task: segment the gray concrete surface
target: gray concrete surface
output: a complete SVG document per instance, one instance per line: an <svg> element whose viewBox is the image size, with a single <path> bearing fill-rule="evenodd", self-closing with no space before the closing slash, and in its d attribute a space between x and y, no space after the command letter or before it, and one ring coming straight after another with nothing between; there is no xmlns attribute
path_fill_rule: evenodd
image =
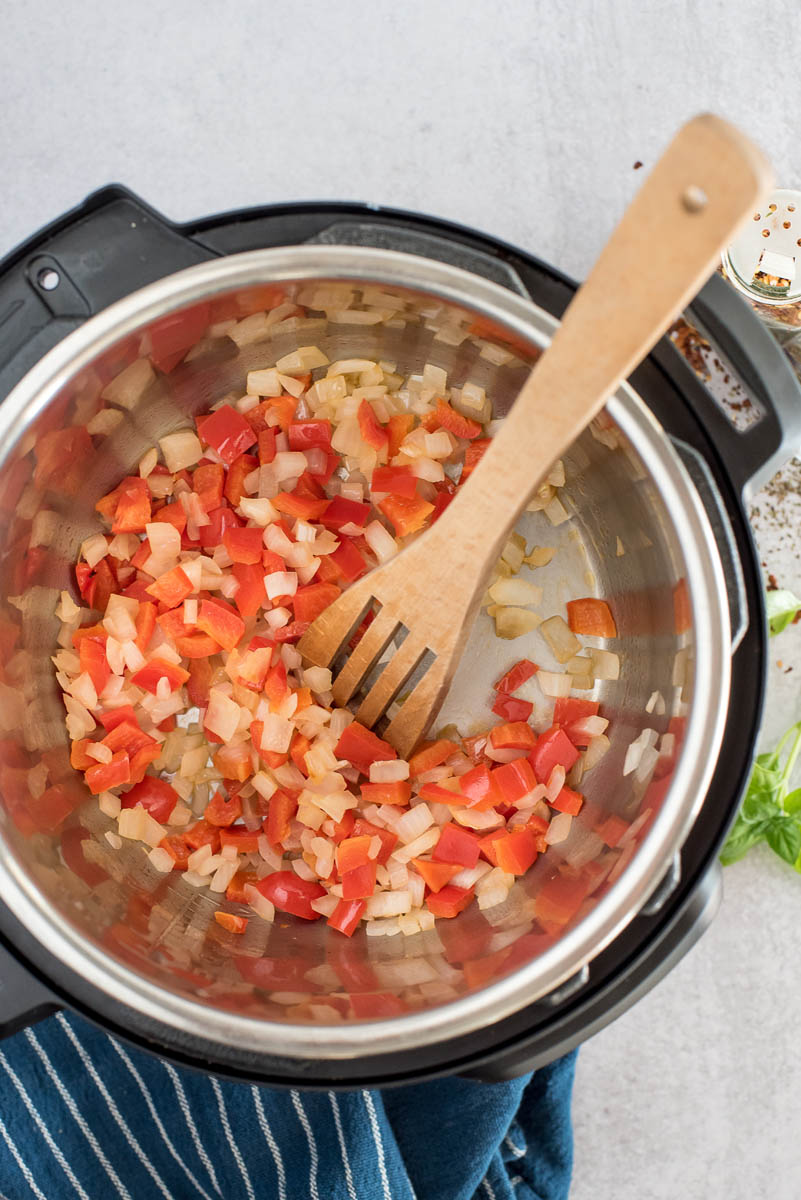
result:
<svg viewBox="0 0 801 1200"><path fill-rule="evenodd" d="M675 127L693 112L712 108L738 122L764 145L785 186L801 185L798 113L801 31L796 0L683 0L577 0L560 6L538 0L407 0L401 5L375 0L240 1L220 5L80 0L0 0L0 253L107 181L122 181L172 218L185 219L222 209L299 198L353 198L422 210L483 228L526 247L575 276L583 274L638 182L634 161L650 164ZM662 985L582 1051L577 1079L575 1200L792 1200L800 1194L794 1011L801 978L798 953L801 880L765 853L727 871L725 906L710 932ZM785 517L757 521L762 556L782 582L801 590L801 564ZM770 736L801 711L801 677L775 668L766 726ZM801 670L801 628L774 643L774 657Z"/></svg>

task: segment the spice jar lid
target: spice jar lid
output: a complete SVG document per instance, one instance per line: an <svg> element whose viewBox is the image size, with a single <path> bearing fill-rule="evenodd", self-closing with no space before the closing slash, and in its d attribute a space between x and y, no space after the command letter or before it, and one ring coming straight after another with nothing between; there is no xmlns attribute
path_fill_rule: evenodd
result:
<svg viewBox="0 0 801 1200"><path fill-rule="evenodd" d="M801 297L801 191L780 188L772 194L764 207L754 215L738 239L724 251L722 264L724 273L732 284L752 300L764 305L779 306L797 302Z"/></svg>

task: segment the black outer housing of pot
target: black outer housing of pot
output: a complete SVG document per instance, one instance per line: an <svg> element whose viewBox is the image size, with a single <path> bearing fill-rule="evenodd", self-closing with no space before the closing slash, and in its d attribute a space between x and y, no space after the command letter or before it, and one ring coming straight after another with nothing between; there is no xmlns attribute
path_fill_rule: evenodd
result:
<svg viewBox="0 0 801 1200"><path fill-rule="evenodd" d="M0 904L0 1038L66 1006L138 1047L217 1075L279 1086L325 1087L388 1086L456 1073L487 1081L506 1080L555 1059L613 1020L667 973L710 923L719 902L721 877L716 854L734 817L749 774L764 698L767 642L759 563L743 507L742 489L755 472L801 438L801 394L781 352L750 311L720 278L713 277L692 306L717 346L737 370L749 394L763 409L766 417L747 435L737 434L672 344L664 339L630 378L633 386L671 436L694 449L707 464L726 510L742 570L749 622L732 660L731 706L716 770L704 805L682 849L680 879L656 912L638 914L589 968L560 989L510 1017L472 1033L411 1051L330 1062L258 1056L227 1045L187 1036L124 1007L77 975L34 939L6 906ZM369 227L378 244L413 249L416 241L434 256L503 281L504 263L516 272L535 304L560 317L576 285L544 263L508 245L456 225L400 211L352 204L312 203L282 205L225 214L182 226L168 222L126 189L110 185L30 239L0 263L0 397L55 344L93 314L145 284L206 259L247 250L321 240L332 226Z"/></svg>

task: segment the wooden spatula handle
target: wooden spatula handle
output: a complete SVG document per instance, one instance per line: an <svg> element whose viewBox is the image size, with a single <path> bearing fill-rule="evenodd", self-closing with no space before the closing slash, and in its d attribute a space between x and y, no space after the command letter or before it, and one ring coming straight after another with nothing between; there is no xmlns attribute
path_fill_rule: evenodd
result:
<svg viewBox="0 0 801 1200"><path fill-rule="evenodd" d="M447 550L459 538L459 561L467 563L490 554L493 542L500 544L551 463L561 456L712 273L721 252L772 187L771 171L759 151L737 130L716 116L701 115L681 128L642 186L566 314L548 350L533 371L485 455L468 482L426 538L428 554L438 553L431 541L437 542L448 560L445 574L459 567Z"/></svg>

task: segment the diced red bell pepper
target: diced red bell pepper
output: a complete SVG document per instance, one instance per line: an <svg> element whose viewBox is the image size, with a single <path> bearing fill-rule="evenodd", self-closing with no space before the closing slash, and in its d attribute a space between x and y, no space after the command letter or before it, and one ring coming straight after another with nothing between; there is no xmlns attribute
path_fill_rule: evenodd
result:
<svg viewBox="0 0 801 1200"><path fill-rule="evenodd" d="M478 764L459 778L459 787L461 794L468 800L468 807L476 811L488 811L504 801L496 788L493 774L485 764Z"/></svg>
<svg viewBox="0 0 801 1200"><path fill-rule="evenodd" d="M322 915L311 908L311 902L326 895L326 889L319 884L302 879L291 870L275 872L256 883L256 887L278 910L286 912L306 920L316 920Z"/></svg>
<svg viewBox="0 0 801 1200"><path fill-rule="evenodd" d="M70 755L70 763L73 768L80 771L84 771L88 768L96 764L98 760L87 753L87 748L93 744L92 739L86 738L81 738L71 742Z"/></svg>
<svg viewBox="0 0 801 1200"><path fill-rule="evenodd" d="M248 924L248 918L229 913L218 909L214 913L214 919L219 924L227 931L234 934L241 935L246 931Z"/></svg>
<svg viewBox="0 0 801 1200"><path fill-rule="evenodd" d="M413 474L410 465L396 466L376 467L373 472L371 480L370 489L373 494L390 494L411 499L417 495L417 479Z"/></svg>
<svg viewBox="0 0 801 1200"><path fill-rule="evenodd" d="M412 863L432 893L438 892L457 874L463 869L460 864L429 861L415 858Z"/></svg>
<svg viewBox="0 0 801 1200"><path fill-rule="evenodd" d="M428 518L434 510L434 506L420 497L409 499L399 496L389 495L379 502L377 507L391 522L398 537L403 537L422 528Z"/></svg>
<svg viewBox="0 0 801 1200"><path fill-rule="evenodd" d="M80 640L79 656L81 673L86 672L90 677L98 697L102 692L111 675L111 671L106 656L106 640L102 638L85 637Z"/></svg>
<svg viewBox="0 0 801 1200"><path fill-rule="evenodd" d="M174 638L176 648L183 657L191 659L206 658L219 652L222 647L209 635L199 631L180 636Z"/></svg>
<svg viewBox="0 0 801 1200"><path fill-rule="evenodd" d="M121 797L122 808L133 808L138 804L147 810L154 819L160 823L165 823L171 815L179 798L177 791L163 779L153 776L146 776L143 780L132 787Z"/></svg>
<svg viewBox="0 0 801 1200"><path fill-rule="evenodd" d="M398 758L394 748L360 723L355 721L346 727L339 739L334 751L338 759L345 759L365 774L369 774L369 766L374 762Z"/></svg>
<svg viewBox="0 0 801 1200"><path fill-rule="evenodd" d="M155 630L157 614L156 604L149 601L141 601L135 619L137 634L135 641L140 651L144 653L148 646Z"/></svg>
<svg viewBox="0 0 801 1200"><path fill-rule="evenodd" d="M117 491L117 499L112 524L112 533L143 532L151 517L151 494L146 479L136 476L125 478Z"/></svg>
<svg viewBox="0 0 801 1200"><path fill-rule="evenodd" d="M171 524L177 529L180 534L184 534L187 523L187 517L182 505L177 500L164 505L156 511L155 508L153 516L157 516L158 521Z"/></svg>
<svg viewBox="0 0 801 1200"><path fill-rule="evenodd" d="M191 595L194 589L192 582L180 566L176 566L159 577L147 587L147 592L168 609L176 608L186 598Z"/></svg>
<svg viewBox="0 0 801 1200"><path fill-rule="evenodd" d="M130 783L135 784L145 779L147 768L159 757L161 751L160 743L154 741L149 744L145 745L130 755Z"/></svg>
<svg viewBox="0 0 801 1200"><path fill-rule="evenodd" d="M190 661L189 672L189 678L187 682L187 692L190 703L204 709L208 705L210 685L214 669L209 659L195 659Z"/></svg>
<svg viewBox="0 0 801 1200"><path fill-rule="evenodd" d="M584 799L583 795L564 785L560 792L555 799L551 803L552 807L558 811L572 815L577 815L581 809Z"/></svg>
<svg viewBox="0 0 801 1200"><path fill-rule="evenodd" d="M251 831L243 826L236 826L232 828L226 827L220 827L220 843L221 849L227 846L233 846L242 854L258 852L259 838L262 834L260 830Z"/></svg>
<svg viewBox="0 0 801 1200"><path fill-rule="evenodd" d="M375 450L380 451L388 445L389 437L387 430L379 423L374 411L367 400L363 399L360 404L357 415L361 436L368 446Z"/></svg>
<svg viewBox="0 0 801 1200"><path fill-rule="evenodd" d="M211 446L226 464L231 465L238 456L247 451L254 443L256 439L252 426L239 411L228 405L223 405L214 412L204 417L198 418L196 422L199 435L206 444Z"/></svg>
<svg viewBox="0 0 801 1200"><path fill-rule="evenodd" d="M495 749L532 749L537 743L537 736L531 726L525 722L519 721L495 726L490 732L490 742Z"/></svg>
<svg viewBox="0 0 801 1200"><path fill-rule="evenodd" d="M225 497L232 506L238 506L243 496L247 494L245 490L245 481L260 465L259 460L255 455L244 453L238 456L229 467L225 478L224 493Z"/></svg>
<svg viewBox="0 0 801 1200"><path fill-rule="evenodd" d="M491 439L484 438L473 441L466 447L461 474L459 480L460 485L466 481L476 468L491 444Z"/></svg>
<svg viewBox="0 0 801 1200"><path fill-rule="evenodd" d="M366 908L366 903L364 899L346 900L342 898L327 921L327 925L349 937L353 934Z"/></svg>
<svg viewBox="0 0 801 1200"><path fill-rule="evenodd" d="M579 758L579 752L564 732L556 726L552 726L537 739L535 747L528 756L539 783L547 783L554 767L560 765L568 772Z"/></svg>
<svg viewBox="0 0 801 1200"><path fill-rule="evenodd" d="M536 673L539 667L528 659L521 659L508 670L494 685L494 690L506 694L510 694L514 692Z"/></svg>
<svg viewBox="0 0 801 1200"><path fill-rule="evenodd" d="M605 601L592 597L586 597L567 602L567 610L568 624L572 632L578 635L593 636L605 638L617 638L617 628L609 606Z"/></svg>
<svg viewBox="0 0 801 1200"><path fill-rule="evenodd" d="M321 525L337 533L344 525L353 525L363 529L370 517L371 507L369 503L352 500L337 495L332 500L320 519Z"/></svg>
<svg viewBox="0 0 801 1200"><path fill-rule="evenodd" d="M400 413L391 416L386 427L389 440L387 450L390 461L398 454L401 444L405 438L414 428L415 420L414 414L408 413Z"/></svg>
<svg viewBox="0 0 801 1200"><path fill-rule="evenodd" d="M323 557L323 562L330 562L336 569L336 577L347 583L352 582L361 577L367 569L367 562L355 545L353 541L344 535L340 535L340 544L332 554Z"/></svg>
<svg viewBox="0 0 801 1200"><path fill-rule="evenodd" d="M399 839L397 834L390 830L379 827L370 822L366 818L356 817L352 827L353 834L357 836L368 834L371 838L376 835L381 842L381 848L375 860L377 864L384 865L392 853Z"/></svg>
<svg viewBox="0 0 801 1200"><path fill-rule="evenodd" d="M327 499L320 499L295 493L281 492L270 500L274 507L280 512L293 518L308 521L318 521L323 517L331 502Z"/></svg>
<svg viewBox="0 0 801 1200"><path fill-rule="evenodd" d="M228 798L219 788L205 807L203 815L205 820L210 824L217 827L226 828L232 825L242 816L242 805L240 797L236 794Z"/></svg>
<svg viewBox="0 0 801 1200"><path fill-rule="evenodd" d="M243 527L243 522L228 505L224 504L208 512L209 524L199 527L199 543L203 549L212 550L224 541L225 532L229 529L238 529Z"/></svg>
<svg viewBox="0 0 801 1200"><path fill-rule="evenodd" d="M332 842L338 843L352 835L354 831L355 817L353 809L345 810L342 820L338 822L332 822L333 827L333 831L330 835Z"/></svg>
<svg viewBox="0 0 801 1200"><path fill-rule="evenodd" d="M374 894L376 882L376 861L370 861L359 867L341 874L343 899L347 900L364 899Z"/></svg>
<svg viewBox="0 0 801 1200"><path fill-rule="evenodd" d="M290 691L287 681L287 674L286 667L283 661L280 659L271 666L266 676L263 690L268 700L276 706L284 700Z"/></svg>
<svg viewBox="0 0 801 1200"><path fill-rule="evenodd" d="M533 703L529 701L502 693L498 693L492 706L491 711L508 722L514 723L527 721L533 710Z"/></svg>
<svg viewBox="0 0 801 1200"><path fill-rule="evenodd" d="M389 804L401 807L408 805L411 797L411 783L407 780L381 783L382 782L372 783L368 782L361 784L361 795L363 802L376 805Z"/></svg>
<svg viewBox="0 0 801 1200"><path fill-rule="evenodd" d="M136 686L141 687L152 694L156 695L159 682L166 677L171 692L182 686L189 678L189 672L176 664L160 658L153 658L131 676L131 682Z"/></svg>
<svg viewBox="0 0 801 1200"><path fill-rule="evenodd" d="M434 524L454 498L454 493L444 490L438 490L433 503L433 509L430 519L430 524Z"/></svg>
<svg viewBox="0 0 801 1200"><path fill-rule="evenodd" d="M432 859L436 861L457 864L465 868L473 868L477 864L481 847L481 839L477 834L458 825L454 822L449 822L442 827L439 839L432 852Z"/></svg>
<svg viewBox="0 0 801 1200"><path fill-rule="evenodd" d="M482 856L494 866L498 866L495 848L495 843L501 838L505 837L507 832L505 828L499 828L486 835L480 839L480 852Z"/></svg>
<svg viewBox="0 0 801 1200"><path fill-rule="evenodd" d="M128 722L136 726L138 723L138 719L134 709L131 705L125 705L118 708L99 714L97 719L103 726L106 730L110 731L120 724Z"/></svg>
<svg viewBox="0 0 801 1200"><path fill-rule="evenodd" d="M371 861L369 852L372 840L369 835L364 834L345 838L338 844L335 857L337 868L341 875L365 865Z"/></svg>
<svg viewBox="0 0 801 1200"><path fill-rule="evenodd" d="M410 777L414 778L429 771L442 764L460 749L455 743L447 739L439 739L434 741L423 744L417 752L409 758Z"/></svg>
<svg viewBox="0 0 801 1200"><path fill-rule="evenodd" d="M187 351L200 340L210 322L210 307L208 302L202 302L177 313L167 315L148 327L147 336L149 347L149 356L153 365L167 374L181 361Z"/></svg>
<svg viewBox="0 0 801 1200"><path fill-rule="evenodd" d="M497 767L491 772L493 785L503 804L513 806L530 793L536 786L538 781L533 768L528 759L524 758Z"/></svg>
<svg viewBox="0 0 801 1200"><path fill-rule="evenodd" d="M184 831L183 837L192 850L196 850L207 844L211 846L213 853L217 853L220 847L220 830L202 819Z"/></svg>
<svg viewBox="0 0 801 1200"><path fill-rule="evenodd" d="M293 599L293 611L297 621L312 623L341 593L339 587L332 583L314 583L298 588Z"/></svg>
<svg viewBox="0 0 801 1200"><path fill-rule="evenodd" d="M245 626L244 621L232 606L221 600L204 600L200 600L197 622L198 629L207 634L219 645L229 652L237 646L244 632Z"/></svg>
<svg viewBox="0 0 801 1200"><path fill-rule="evenodd" d="M193 489L206 513L221 507L223 500L223 489L225 481L225 468L220 463L201 463L194 471L192 477Z"/></svg>
<svg viewBox="0 0 801 1200"><path fill-rule="evenodd" d="M256 615L266 602L266 594L264 582L265 570L258 565L234 563L231 571L239 585L234 596L234 603L242 617L246 620Z"/></svg>
<svg viewBox="0 0 801 1200"><path fill-rule="evenodd" d="M555 700L554 707L553 724L565 727L585 718L597 715L599 710L599 702L584 699L568 697L560 697Z"/></svg>
<svg viewBox="0 0 801 1200"><path fill-rule="evenodd" d="M456 791L437 783L428 782L420 788L420 796L427 801L449 805L455 805L464 806L468 805L468 798Z"/></svg>
<svg viewBox="0 0 801 1200"><path fill-rule="evenodd" d="M290 824L295 815L298 806L297 795L279 788L269 799L268 815L265 824L265 830L268 840L273 847L278 847L289 834Z"/></svg>
<svg viewBox="0 0 801 1200"><path fill-rule="evenodd" d="M258 877L255 871L247 870L239 870L233 878L226 891L226 900L237 903L248 903L245 888L249 885L254 887ZM235 844L231 840L240 830L220 830L220 836L221 846L226 844L225 838L229 839L228 844ZM252 852L245 848L248 843L243 839L242 853ZM258 846L257 836L253 835L256 841L256 849Z"/></svg>
<svg viewBox="0 0 801 1200"><path fill-rule="evenodd" d="M326 449L331 445L332 430L331 421L323 419L313 420L293 421L289 423L287 431L290 450L301 451L315 447L320 447Z"/></svg>
<svg viewBox="0 0 801 1200"><path fill-rule="evenodd" d="M144 747L158 743L148 734L141 730L136 719L118 722L106 734L102 740L104 745L111 749L114 755L120 750L124 750L131 756Z"/></svg>
<svg viewBox="0 0 801 1200"><path fill-rule="evenodd" d="M521 875L527 871L536 859L537 855L537 845L535 834L525 826L505 833L504 836L495 840L493 846L495 853L498 867L508 874Z"/></svg>
<svg viewBox="0 0 801 1200"><path fill-rule="evenodd" d="M120 751L113 755L112 760L107 763L98 763L94 766L87 769L85 776L86 783L92 793L96 795L102 792L130 781L131 775L129 754L124 751Z"/></svg>
<svg viewBox="0 0 801 1200"><path fill-rule="evenodd" d="M472 440L480 437L483 431L482 426L476 421L464 416L451 407L447 402L440 398L437 403L435 414L437 425L457 437Z"/></svg>
<svg viewBox="0 0 801 1200"><path fill-rule="evenodd" d="M252 564L261 564L264 547L263 532L262 528L234 527L226 529L223 535L223 543L233 563Z"/></svg>
<svg viewBox="0 0 801 1200"><path fill-rule="evenodd" d="M426 905L435 917L446 918L452 918L465 909L472 899L474 894L474 888L462 888L449 884L436 893L430 893L426 898Z"/></svg>

